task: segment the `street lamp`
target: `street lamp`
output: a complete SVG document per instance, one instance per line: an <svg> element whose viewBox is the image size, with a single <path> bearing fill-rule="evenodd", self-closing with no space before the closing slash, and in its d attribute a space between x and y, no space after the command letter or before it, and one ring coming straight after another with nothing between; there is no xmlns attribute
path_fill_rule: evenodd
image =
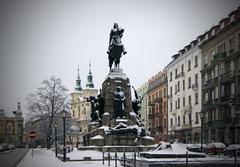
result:
<svg viewBox="0 0 240 167"><path fill-rule="evenodd" d="M63 160L65 163L66 159L66 150L65 135L66 132L65 131L65 126L66 114L67 112L64 108L62 112L61 112L63 120L63 146L64 144L63 151Z"/></svg>
<svg viewBox="0 0 240 167"><path fill-rule="evenodd" d="M203 112L199 112L200 117L201 121L201 152L203 152L203 116L204 116Z"/></svg>
<svg viewBox="0 0 240 167"><path fill-rule="evenodd" d="M57 147L57 124L55 124L55 156L57 157L58 152Z"/></svg>

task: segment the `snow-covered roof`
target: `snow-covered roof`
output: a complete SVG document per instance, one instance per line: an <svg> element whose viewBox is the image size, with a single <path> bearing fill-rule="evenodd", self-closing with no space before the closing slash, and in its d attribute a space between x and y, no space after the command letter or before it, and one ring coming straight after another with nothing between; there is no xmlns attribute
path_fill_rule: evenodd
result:
<svg viewBox="0 0 240 167"><path fill-rule="evenodd" d="M150 136L144 136L143 138L145 139L154 140L154 138Z"/></svg>
<svg viewBox="0 0 240 167"><path fill-rule="evenodd" d="M104 138L104 137L100 135L97 135L89 139L92 140L103 140Z"/></svg>
<svg viewBox="0 0 240 167"><path fill-rule="evenodd" d="M68 129L72 132L79 132L80 130L81 129L77 126L74 125L72 126Z"/></svg>

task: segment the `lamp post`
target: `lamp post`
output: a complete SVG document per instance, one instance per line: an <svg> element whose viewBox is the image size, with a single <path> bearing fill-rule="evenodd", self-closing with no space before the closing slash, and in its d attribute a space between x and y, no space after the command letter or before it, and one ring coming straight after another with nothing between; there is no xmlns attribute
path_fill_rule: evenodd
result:
<svg viewBox="0 0 240 167"><path fill-rule="evenodd" d="M55 124L55 156L57 157L58 152L57 147L57 124Z"/></svg>
<svg viewBox="0 0 240 167"><path fill-rule="evenodd" d="M65 130L65 126L66 114L67 112L64 108L62 112L63 122L63 146L64 144L63 151L63 160L65 163L66 159L66 149L65 136L65 132L66 134Z"/></svg>
<svg viewBox="0 0 240 167"><path fill-rule="evenodd" d="M201 121L201 152L203 152L203 116L204 116L203 112L199 112L200 117Z"/></svg>

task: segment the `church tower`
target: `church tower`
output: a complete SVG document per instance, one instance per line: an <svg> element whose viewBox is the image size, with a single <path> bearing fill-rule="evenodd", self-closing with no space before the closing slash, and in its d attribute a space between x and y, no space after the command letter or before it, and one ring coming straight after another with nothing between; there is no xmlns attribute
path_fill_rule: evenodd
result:
<svg viewBox="0 0 240 167"><path fill-rule="evenodd" d="M81 91L82 89L81 85L81 81L79 73L79 65L78 68L78 74L77 78L76 83L75 91Z"/></svg>
<svg viewBox="0 0 240 167"><path fill-rule="evenodd" d="M92 73L91 70L91 62L89 62L89 72L87 77L87 81L86 88L94 88L93 79Z"/></svg>

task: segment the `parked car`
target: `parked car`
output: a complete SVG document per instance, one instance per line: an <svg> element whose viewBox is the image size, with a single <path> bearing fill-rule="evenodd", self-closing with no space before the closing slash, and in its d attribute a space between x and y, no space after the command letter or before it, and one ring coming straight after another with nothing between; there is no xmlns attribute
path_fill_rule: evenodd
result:
<svg viewBox="0 0 240 167"><path fill-rule="evenodd" d="M9 144L8 147L9 150L17 148L14 146L16 145L11 144Z"/></svg>
<svg viewBox="0 0 240 167"><path fill-rule="evenodd" d="M188 150L194 152L205 152L207 147L207 145L205 144L202 145L202 151L201 148L201 144L188 144L187 147Z"/></svg>
<svg viewBox="0 0 240 167"><path fill-rule="evenodd" d="M2 152L8 150L8 145L5 143L1 143L0 146L0 152Z"/></svg>
<svg viewBox="0 0 240 167"><path fill-rule="evenodd" d="M237 156L240 156L240 144L232 144L228 146L224 151L224 155L233 156L235 156L236 151L235 153L236 150L237 152Z"/></svg>
<svg viewBox="0 0 240 167"><path fill-rule="evenodd" d="M209 154L216 154L223 153L226 148L227 148L225 144L220 142L212 142L214 143L209 143L207 146L206 153Z"/></svg>

